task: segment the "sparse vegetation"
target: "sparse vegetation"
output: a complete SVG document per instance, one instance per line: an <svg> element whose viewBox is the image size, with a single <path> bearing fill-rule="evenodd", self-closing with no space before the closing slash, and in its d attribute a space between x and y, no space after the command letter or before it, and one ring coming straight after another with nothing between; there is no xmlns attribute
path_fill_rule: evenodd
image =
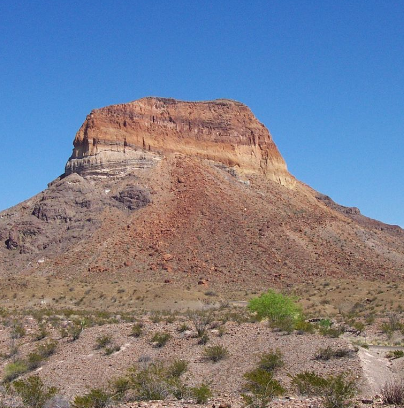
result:
<svg viewBox="0 0 404 408"><path fill-rule="evenodd" d="M275 352L270 352L262 354L258 363L259 368L269 372L273 372L279 368L281 368L284 364L280 350L276 350Z"/></svg>
<svg viewBox="0 0 404 408"><path fill-rule="evenodd" d="M151 341L154 345L154 346L159 348L165 346L168 341L171 337L172 336L168 333L162 332L158 332L154 334L151 340Z"/></svg>
<svg viewBox="0 0 404 408"><path fill-rule="evenodd" d="M112 340L111 336L109 335L101 335L97 337L96 342L95 349L99 349L104 348L110 344L111 344Z"/></svg>
<svg viewBox="0 0 404 408"><path fill-rule="evenodd" d="M242 396L247 406L255 408L265 408L273 398L282 394L286 391L279 381L274 378L272 372L269 372L261 368L257 368L244 374L245 382L244 387L245 392Z"/></svg>
<svg viewBox="0 0 404 408"><path fill-rule="evenodd" d="M321 360L326 361L335 358L341 358L351 356L349 355L353 352L351 350L347 349L333 349L332 347L328 346L324 348L320 348L316 353L314 358L317 360Z"/></svg>
<svg viewBox="0 0 404 408"><path fill-rule="evenodd" d="M296 323L302 319L302 312L301 307L297 304L293 298L276 292L270 288L267 292L258 297L252 298L248 304L249 311L256 313L257 318L262 319L267 318L271 326L289 332L295 328Z"/></svg>
<svg viewBox="0 0 404 408"><path fill-rule="evenodd" d="M130 335L134 337L140 337L142 333L143 329L143 324L139 322L138 323L134 323L132 326Z"/></svg>
<svg viewBox="0 0 404 408"><path fill-rule="evenodd" d="M212 393L208 385L204 383L203 383L198 386L194 387L191 388L191 394L193 398L195 398L197 404L205 404L207 403L209 398L212 397Z"/></svg>
<svg viewBox="0 0 404 408"><path fill-rule="evenodd" d="M404 405L404 380L399 382L388 382L382 387L381 392L382 400L384 404L394 405L400 407Z"/></svg>
<svg viewBox="0 0 404 408"><path fill-rule="evenodd" d="M88 393L82 396L76 396L73 402L73 408L105 408L108 404L110 400L111 396L105 391L101 389L91 389Z"/></svg>
<svg viewBox="0 0 404 408"><path fill-rule="evenodd" d="M322 395L322 393L327 384L327 380L324 378L318 375L314 372L305 371L294 376L290 378L292 378L291 384L294 389L295 387L299 394L307 396L318 396Z"/></svg>
<svg viewBox="0 0 404 408"><path fill-rule="evenodd" d="M171 395L181 398L186 391L186 387L181 380L180 377L186 370L185 364L175 362L171 365L167 365L160 361L156 361L142 368L134 367L129 371L129 387L134 391L136 400L159 400L164 399Z"/></svg>
<svg viewBox="0 0 404 408"><path fill-rule="evenodd" d="M17 360L14 362L9 363L5 366L4 371L4 376L3 380L5 383L10 382L17 378L21 375L26 373L29 369L27 363L21 360Z"/></svg>
<svg viewBox="0 0 404 408"><path fill-rule="evenodd" d="M393 351L389 351L386 355L386 358L392 359L396 359L400 358L404 356L404 350L391 350Z"/></svg>
<svg viewBox="0 0 404 408"><path fill-rule="evenodd" d="M349 379L345 373L343 373L336 376L330 376L326 378L327 383L323 390L323 394L322 399L324 408L345 408L351 406L351 398L355 395L357 391L357 387L355 382L353 379Z"/></svg>
<svg viewBox="0 0 404 408"><path fill-rule="evenodd" d="M197 337L200 337L204 335L209 325L213 320L212 312L208 311L194 311L190 313L189 314L189 318L192 322L197 333Z"/></svg>
<svg viewBox="0 0 404 408"><path fill-rule="evenodd" d="M30 377L25 380L17 380L13 382L13 387L16 392L21 398L23 403L27 406L33 408L42 408L48 400L49 400L56 394L57 390L55 387L46 387L43 383L39 376L35 376Z"/></svg>
<svg viewBox="0 0 404 408"><path fill-rule="evenodd" d="M227 357L228 353L228 352L227 348L221 345L212 345L214 346L209 346L204 348L204 354L205 358L214 362L217 362Z"/></svg>

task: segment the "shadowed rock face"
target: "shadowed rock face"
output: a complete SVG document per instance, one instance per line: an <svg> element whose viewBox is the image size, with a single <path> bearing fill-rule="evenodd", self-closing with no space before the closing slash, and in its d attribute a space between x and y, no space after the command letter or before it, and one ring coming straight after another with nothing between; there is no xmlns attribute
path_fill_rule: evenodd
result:
<svg viewBox="0 0 404 408"><path fill-rule="evenodd" d="M206 102L186 102L161 98L144 98L130 103L110 106L92 111L88 116L75 137L73 153L66 166L66 175L75 172L88 175L122 175L134 168L150 168L163 155L175 152L212 160L230 167L237 167L239 171L246 173L260 173L282 185L291 186L295 184L294 178L288 173L286 164L275 145L269 132L255 117L247 106L231 100L218 100Z"/></svg>

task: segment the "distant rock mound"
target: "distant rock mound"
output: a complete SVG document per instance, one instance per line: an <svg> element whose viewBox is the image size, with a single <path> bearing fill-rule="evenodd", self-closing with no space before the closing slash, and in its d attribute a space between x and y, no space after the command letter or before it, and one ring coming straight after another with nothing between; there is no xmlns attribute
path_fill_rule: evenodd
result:
<svg viewBox="0 0 404 408"><path fill-rule="evenodd" d="M288 173L286 165L266 127L258 121L249 108L241 103L230 100L217 100L205 102L187 102L163 98L149 97L125 104L114 105L91 111L75 137L73 153L66 165L65 174L78 173L85 176L97 176L124 175L135 168L150 168L165 155L173 152L212 160L230 167L236 167L240 172L264 174L267 178L286 186L293 186L296 180Z"/></svg>

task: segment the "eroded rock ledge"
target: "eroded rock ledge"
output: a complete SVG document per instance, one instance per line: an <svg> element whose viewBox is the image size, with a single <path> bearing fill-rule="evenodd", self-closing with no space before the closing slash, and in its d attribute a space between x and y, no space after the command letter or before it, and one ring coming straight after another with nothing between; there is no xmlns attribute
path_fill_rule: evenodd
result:
<svg viewBox="0 0 404 408"><path fill-rule="evenodd" d="M238 102L229 100L218 100L203 102L187 102L163 98L149 97L125 104L114 105L91 111L75 137L73 153L66 165L65 174L78 173L84 175L103 176L124 174L134 168L152 167L162 155L174 152L200 157L222 163L230 167L236 167L243 173L263 173L267 178L287 186L292 186L295 182L294 178L288 173L286 165L266 127L259 122L248 107Z"/></svg>

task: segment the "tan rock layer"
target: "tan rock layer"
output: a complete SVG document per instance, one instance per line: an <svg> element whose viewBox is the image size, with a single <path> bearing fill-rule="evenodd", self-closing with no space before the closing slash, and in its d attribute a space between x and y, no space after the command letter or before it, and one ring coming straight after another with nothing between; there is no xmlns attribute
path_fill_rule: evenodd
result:
<svg viewBox="0 0 404 408"><path fill-rule="evenodd" d="M259 122L248 107L238 102L229 100L218 100L206 102L186 102L169 99L149 97L125 104L115 105L91 111L75 137L73 153L66 166L66 174L87 170L93 167L107 167L112 164L125 163L129 166L141 167L142 163L147 165L155 155L176 152L216 161L231 167L236 166L243 172L264 174L270 179L284 185L294 185L295 179L288 173L286 165L266 127Z"/></svg>

